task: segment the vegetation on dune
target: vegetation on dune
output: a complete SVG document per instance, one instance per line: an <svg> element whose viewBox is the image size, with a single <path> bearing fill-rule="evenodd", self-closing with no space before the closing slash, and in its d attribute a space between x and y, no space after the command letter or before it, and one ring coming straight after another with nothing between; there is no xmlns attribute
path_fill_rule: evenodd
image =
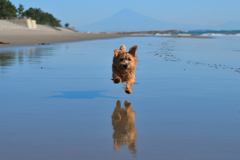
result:
<svg viewBox="0 0 240 160"><path fill-rule="evenodd" d="M18 11L18 17L22 17L23 12L24 10L24 6L21 4L19 4L19 8L17 9Z"/></svg>
<svg viewBox="0 0 240 160"><path fill-rule="evenodd" d="M4 18L8 17L9 18L16 17L17 15L17 10L15 6L8 0L0 0L0 17L4 17Z"/></svg>
<svg viewBox="0 0 240 160"><path fill-rule="evenodd" d="M69 23L66 23L65 26L67 29L69 27Z"/></svg>
<svg viewBox="0 0 240 160"><path fill-rule="evenodd" d="M22 15L27 17L31 17L32 19L36 20L37 24L47 24L53 26L62 27L60 23L60 20L57 19L51 14L44 12L39 8L29 8L28 10L24 11Z"/></svg>
<svg viewBox="0 0 240 160"><path fill-rule="evenodd" d="M13 18L18 16L19 17L24 17L22 16L30 17L35 20L37 24L47 24L53 26L62 27L60 23L62 21L55 18L52 14L45 12L44 12L39 8L32 8L32 7L27 10L24 11L24 8L22 4L20 4L18 9L8 0L0 0L0 19L1 17L6 18Z"/></svg>

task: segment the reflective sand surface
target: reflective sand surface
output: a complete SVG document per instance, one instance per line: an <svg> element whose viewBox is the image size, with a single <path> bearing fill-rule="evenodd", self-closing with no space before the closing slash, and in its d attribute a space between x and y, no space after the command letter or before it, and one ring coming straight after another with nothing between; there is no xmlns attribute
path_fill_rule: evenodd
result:
<svg viewBox="0 0 240 160"><path fill-rule="evenodd" d="M239 98L240 86L240 53L239 38L223 37L211 39L181 39L150 37L138 37L136 38L125 38L91 41L36 47L15 48L0 50L0 159L7 160L57 159L61 160L92 159L160 159L177 160L181 159L198 160L206 159L213 160L225 159L238 160L240 156L240 102ZM125 44L127 48L138 44L137 56L139 61L136 73L136 83L133 87L133 93L129 95L124 92L124 84L114 84L111 80L111 68L113 53L113 49L118 48L121 44Z"/></svg>

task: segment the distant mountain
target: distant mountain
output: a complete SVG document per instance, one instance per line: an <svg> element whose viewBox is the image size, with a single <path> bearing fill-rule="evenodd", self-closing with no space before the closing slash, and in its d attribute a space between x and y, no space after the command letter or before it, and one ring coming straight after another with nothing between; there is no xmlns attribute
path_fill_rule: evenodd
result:
<svg viewBox="0 0 240 160"><path fill-rule="evenodd" d="M208 26L192 25L178 24L160 21L137 13L131 10L127 9L124 9L110 17L104 20L94 23L82 26L77 28L78 31L83 32L90 30L90 32L105 32L126 31L137 31L158 30L187 30L206 29L231 29L233 25L235 30L236 28L240 29L240 22L230 22L223 24L219 26Z"/></svg>
<svg viewBox="0 0 240 160"><path fill-rule="evenodd" d="M83 26L78 28L79 31L87 31L90 29L91 32L103 32L107 31L111 32L116 31L136 31L155 30L161 30L174 29L174 24L166 22L159 21L149 17L141 15L137 13L127 9L124 9L112 16L104 20L94 23Z"/></svg>

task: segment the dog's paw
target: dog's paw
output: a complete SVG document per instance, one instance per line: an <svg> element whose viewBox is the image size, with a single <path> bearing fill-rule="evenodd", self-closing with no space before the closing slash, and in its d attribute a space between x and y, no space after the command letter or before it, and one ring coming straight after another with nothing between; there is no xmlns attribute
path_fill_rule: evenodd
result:
<svg viewBox="0 0 240 160"><path fill-rule="evenodd" d="M131 94L132 92L132 90L131 90L127 88L126 87L125 91L127 94Z"/></svg>
<svg viewBox="0 0 240 160"><path fill-rule="evenodd" d="M119 78L115 78L114 80L114 84L115 82L116 84L121 82L121 79Z"/></svg>

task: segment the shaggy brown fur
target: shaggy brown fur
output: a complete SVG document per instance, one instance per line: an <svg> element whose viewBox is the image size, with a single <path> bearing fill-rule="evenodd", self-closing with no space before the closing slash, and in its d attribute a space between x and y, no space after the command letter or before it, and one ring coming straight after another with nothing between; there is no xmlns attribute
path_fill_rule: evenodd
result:
<svg viewBox="0 0 240 160"><path fill-rule="evenodd" d="M112 79L114 83L120 83L126 82L127 86L126 84L125 92L129 94L133 93L132 92L132 87L135 82L135 73L138 62L136 54L137 47L136 45L129 49L129 51L126 51L126 49L125 45L121 45L119 50L115 49L114 52L113 62L112 67Z"/></svg>
<svg viewBox="0 0 240 160"><path fill-rule="evenodd" d="M114 143L114 149L117 150L121 148L122 146L127 145L128 145L128 149L132 151L133 155L134 154L137 152L136 147L137 131L135 128L135 117L136 113L135 112L132 108L132 104L126 100L124 104L125 108L121 108L121 103L118 99L116 106L112 115L112 123L114 131L113 135Z"/></svg>

